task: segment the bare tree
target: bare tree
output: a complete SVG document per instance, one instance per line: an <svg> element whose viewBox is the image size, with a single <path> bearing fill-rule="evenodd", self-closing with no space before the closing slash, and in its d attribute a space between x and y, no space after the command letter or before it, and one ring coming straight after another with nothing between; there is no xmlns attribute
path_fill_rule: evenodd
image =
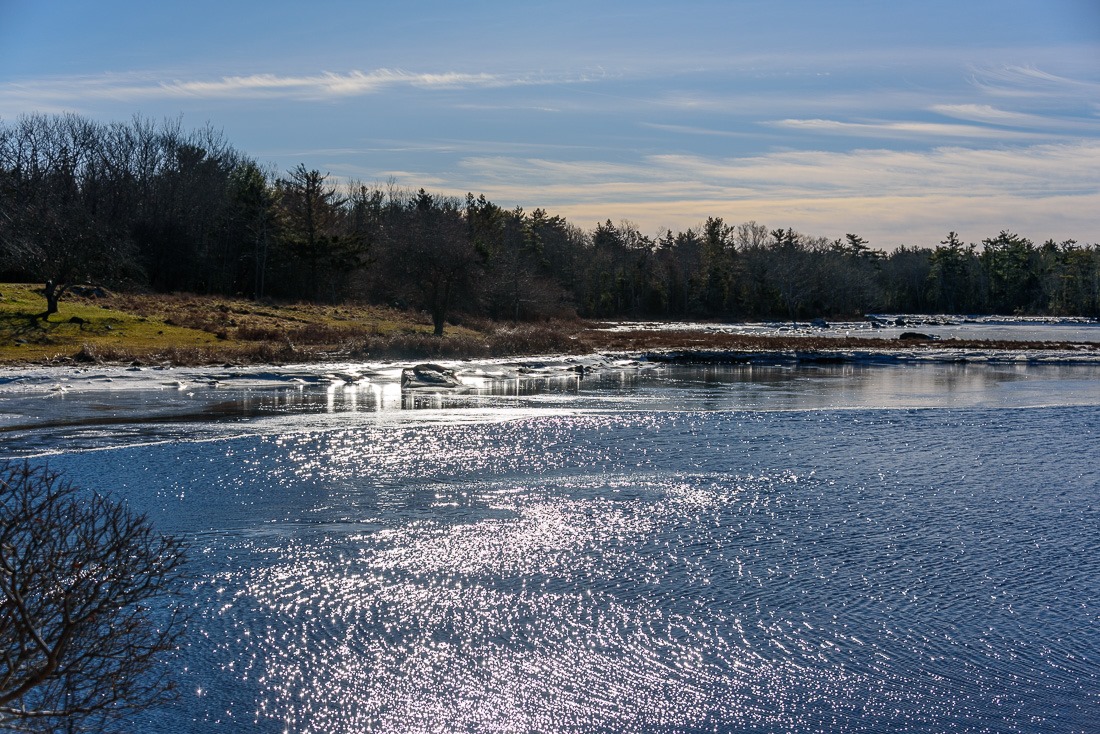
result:
<svg viewBox="0 0 1100 734"><path fill-rule="evenodd" d="M180 582L184 557L179 541L156 533L147 519L107 496L81 491L49 469L15 461L0 463L0 728L92 730L101 731L133 711L168 700L174 691L164 655L175 648L185 623L178 605L171 603Z"/></svg>

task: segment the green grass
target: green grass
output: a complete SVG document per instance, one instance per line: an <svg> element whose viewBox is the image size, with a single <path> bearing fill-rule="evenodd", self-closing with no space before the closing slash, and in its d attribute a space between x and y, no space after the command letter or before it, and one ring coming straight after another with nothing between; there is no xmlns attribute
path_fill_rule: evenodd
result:
<svg viewBox="0 0 1100 734"><path fill-rule="evenodd" d="M46 303L39 286L24 284L0 284L0 363L25 362L39 362L72 356L85 347L102 351L129 350L139 353L153 352L170 347L207 347L218 342L216 335L193 328L169 325L165 321L110 307L111 296L99 306L94 299L62 299L58 313L52 314L48 320L37 319L34 315L45 311Z"/></svg>
<svg viewBox="0 0 1100 734"><path fill-rule="evenodd" d="M192 295L109 294L102 299L68 296L61 300L58 312L45 321L34 317L46 309L40 286L31 284L0 284L0 363L21 364L61 361L130 362L196 364L227 362L273 363L346 357L368 359L499 356L522 353L543 353L577 346L568 335L576 331L574 324L559 329L536 325L505 326L476 321L467 326L448 325L443 339L433 337L430 319L424 314L381 307L357 305L284 304Z"/></svg>
<svg viewBox="0 0 1100 734"><path fill-rule="evenodd" d="M475 358L610 351L640 352L664 349L704 349L738 351L827 351L843 349L896 348L898 343L879 339L754 336L698 332L605 332L576 321L511 324L474 320L447 326L444 338L435 337L427 314L366 305L285 304L182 294L111 294L103 298L66 297L48 321L34 318L46 308L40 285L0 283L0 365L80 361L123 363L136 361L153 364L279 363L349 359L375 360L386 359ZM1078 344L951 341L951 349L1067 349L1097 351L1098 344ZM930 349L941 345L929 342L904 347Z"/></svg>

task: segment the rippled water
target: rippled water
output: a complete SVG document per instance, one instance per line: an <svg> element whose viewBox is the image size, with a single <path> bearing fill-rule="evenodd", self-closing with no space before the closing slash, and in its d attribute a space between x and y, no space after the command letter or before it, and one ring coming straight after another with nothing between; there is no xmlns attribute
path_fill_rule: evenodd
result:
<svg viewBox="0 0 1100 734"><path fill-rule="evenodd" d="M112 486L166 529L191 539L195 622L177 662L183 697L134 725L143 731L386 732L454 731L837 732L892 731L1091 732L1100 726L1100 408L1095 369L1009 371L944 382L933 370L886 367L871 372L879 397L859 388L861 374L784 373L667 369L647 376L609 375L587 384L422 401L421 410L342 409L306 398L264 411L232 411L172 425L146 424L140 439L116 425L8 433L21 453L38 437L52 464L86 486Z"/></svg>

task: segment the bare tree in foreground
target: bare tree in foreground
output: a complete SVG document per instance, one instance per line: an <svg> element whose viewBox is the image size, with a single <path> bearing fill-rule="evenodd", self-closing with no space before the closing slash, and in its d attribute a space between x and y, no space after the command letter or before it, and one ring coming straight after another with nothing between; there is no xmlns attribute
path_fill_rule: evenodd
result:
<svg viewBox="0 0 1100 734"><path fill-rule="evenodd" d="M168 699L173 691L164 654L175 648L183 629L183 618L170 602L180 583L184 557L179 541L155 533L146 517L103 495L82 492L49 469L16 462L0 462L0 728L98 730L136 710Z"/></svg>

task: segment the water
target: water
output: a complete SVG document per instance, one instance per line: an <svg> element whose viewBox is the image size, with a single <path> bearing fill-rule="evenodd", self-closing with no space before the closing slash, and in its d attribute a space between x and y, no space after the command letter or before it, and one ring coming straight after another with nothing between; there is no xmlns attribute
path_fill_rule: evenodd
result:
<svg viewBox="0 0 1100 734"><path fill-rule="evenodd" d="M395 393L384 375L368 386L286 385L287 376L188 392L149 382L104 392L93 375L71 376L73 388L61 396L34 382L0 393L6 455L42 454L81 485L111 488L191 544L195 619L177 663L182 697L133 724L142 731L348 732L501 731L786 732L1090 732L1100 727L1100 367L1081 364L690 368L608 367L581 381L553 372L522 381L491 378L459 395ZM136 422L115 412L121 400Z"/></svg>

